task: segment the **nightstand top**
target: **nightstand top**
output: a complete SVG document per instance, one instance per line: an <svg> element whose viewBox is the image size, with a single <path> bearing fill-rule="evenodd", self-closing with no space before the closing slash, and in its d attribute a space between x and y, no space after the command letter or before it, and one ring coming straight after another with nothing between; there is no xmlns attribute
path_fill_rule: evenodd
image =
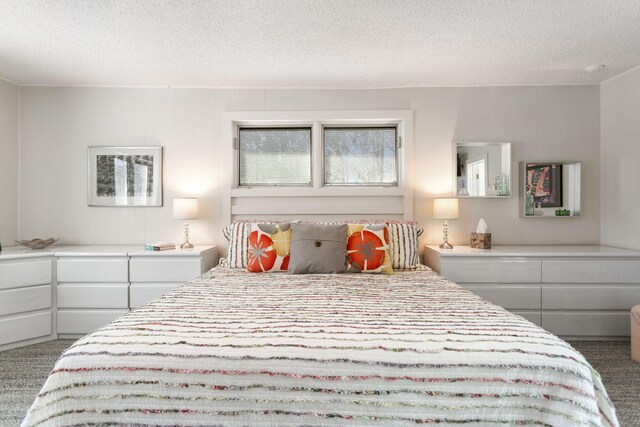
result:
<svg viewBox="0 0 640 427"><path fill-rule="evenodd" d="M443 249L436 245L427 245L424 250L438 253L442 257L537 257L626 257L636 257L640 258L640 252L631 250L607 246L595 245L550 246L494 246L490 249L474 249L467 246L455 246L450 250Z"/></svg>

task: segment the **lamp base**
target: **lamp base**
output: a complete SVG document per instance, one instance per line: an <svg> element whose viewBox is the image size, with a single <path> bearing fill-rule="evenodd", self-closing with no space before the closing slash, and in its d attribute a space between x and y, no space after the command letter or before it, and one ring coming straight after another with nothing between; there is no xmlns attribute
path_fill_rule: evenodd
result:
<svg viewBox="0 0 640 427"><path fill-rule="evenodd" d="M445 242L438 246L442 249L453 249L453 244L452 246L449 242Z"/></svg>
<svg viewBox="0 0 640 427"><path fill-rule="evenodd" d="M194 245L189 242L185 242L180 245L181 250L182 249L190 249L194 248Z"/></svg>

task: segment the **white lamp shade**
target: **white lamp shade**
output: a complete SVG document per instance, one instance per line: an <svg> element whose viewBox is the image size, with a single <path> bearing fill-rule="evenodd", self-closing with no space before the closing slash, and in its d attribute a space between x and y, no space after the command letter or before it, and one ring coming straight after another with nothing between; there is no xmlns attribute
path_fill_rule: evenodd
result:
<svg viewBox="0 0 640 427"><path fill-rule="evenodd" d="M173 200L173 215L174 219L186 220L191 219L197 219L198 215L198 207L196 198L177 198Z"/></svg>
<svg viewBox="0 0 640 427"><path fill-rule="evenodd" d="M442 220L459 219L459 213L458 198L442 198L440 199L434 199L434 205L433 218L436 219Z"/></svg>

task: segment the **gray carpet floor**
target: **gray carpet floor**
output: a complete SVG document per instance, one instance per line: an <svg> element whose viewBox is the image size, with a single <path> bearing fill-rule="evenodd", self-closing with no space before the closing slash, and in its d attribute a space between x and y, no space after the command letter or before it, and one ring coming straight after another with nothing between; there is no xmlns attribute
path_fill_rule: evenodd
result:
<svg viewBox="0 0 640 427"><path fill-rule="evenodd" d="M73 340L57 340L21 348L0 352L0 426L5 427L18 426L60 354L73 343ZM571 345L583 354L602 376L604 383L615 406L622 426L640 426L640 364L633 362L630 358L630 342L602 342L572 341Z"/></svg>

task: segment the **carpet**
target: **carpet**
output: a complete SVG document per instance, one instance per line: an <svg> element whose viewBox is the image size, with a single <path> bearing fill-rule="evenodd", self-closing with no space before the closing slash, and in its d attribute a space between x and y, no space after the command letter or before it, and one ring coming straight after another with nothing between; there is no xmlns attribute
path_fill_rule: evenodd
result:
<svg viewBox="0 0 640 427"><path fill-rule="evenodd" d="M59 355L72 344L74 340L57 340L11 350L0 352L0 426L5 427L19 426L27 411L42 386ZM585 356L592 365L601 375L611 399L615 406L622 426L640 426L640 364L633 362L630 358L630 342L622 342L570 341L571 345Z"/></svg>

